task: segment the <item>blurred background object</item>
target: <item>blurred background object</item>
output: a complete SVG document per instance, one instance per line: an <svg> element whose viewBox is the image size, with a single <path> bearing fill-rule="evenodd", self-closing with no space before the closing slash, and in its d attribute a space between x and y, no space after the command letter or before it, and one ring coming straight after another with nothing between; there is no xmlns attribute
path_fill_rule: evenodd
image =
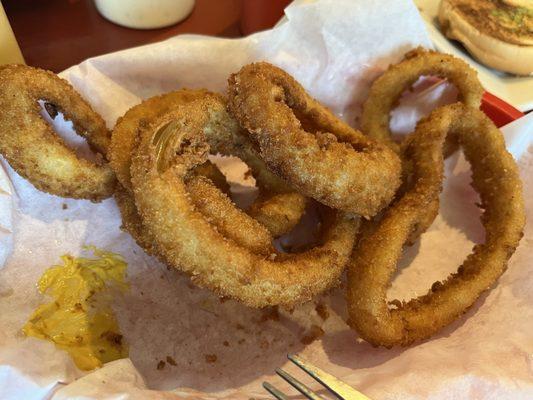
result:
<svg viewBox="0 0 533 400"><path fill-rule="evenodd" d="M17 63L24 63L24 60L10 25L4 10L0 2L0 64Z"/></svg>
<svg viewBox="0 0 533 400"><path fill-rule="evenodd" d="M240 28L240 22L243 0L196 0L195 5L189 16L179 23L165 28L141 30L127 28L114 24L101 16L92 0L1 0L4 8L27 64L51 70L57 73L88 58L128 48L163 40L179 34L188 33L233 38L242 36Z"/></svg>
<svg viewBox="0 0 533 400"><path fill-rule="evenodd" d="M271 28L278 22L283 15L283 10L292 0L242 0L241 32L244 36L256 32Z"/></svg>
<svg viewBox="0 0 533 400"><path fill-rule="evenodd" d="M164 24L171 23L180 13L184 19L179 23L156 29L147 29L150 18L145 14L143 29L132 29L112 23L108 19L124 25L136 25L112 16L113 8L120 4L127 4L134 0L3 0L2 3L25 60L30 65L50 70L57 73L88 58L120 50L167 39L176 35L186 33L207 35L230 38L240 37L261 30L271 28L283 15L283 8L289 4L290 0L139 0L134 3L153 4L160 1L179 5L171 19L170 11L163 12L169 17ZM106 17L105 19L98 11L97 5ZM187 6L192 8L192 12L187 11ZM2 33L2 46L5 44ZM131 14L129 18L138 19Z"/></svg>
<svg viewBox="0 0 533 400"><path fill-rule="evenodd" d="M191 12L194 6L195 0L98 0L94 0L96 7L102 16L110 21L125 27L140 29L152 29L165 27L173 25L185 19Z"/></svg>

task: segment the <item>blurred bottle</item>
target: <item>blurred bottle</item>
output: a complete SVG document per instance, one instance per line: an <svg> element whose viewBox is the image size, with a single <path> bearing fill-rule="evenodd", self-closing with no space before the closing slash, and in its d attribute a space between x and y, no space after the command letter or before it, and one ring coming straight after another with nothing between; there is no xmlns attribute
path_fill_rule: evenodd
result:
<svg viewBox="0 0 533 400"><path fill-rule="evenodd" d="M0 2L0 64L16 63L23 64L25 63L19 47L4 10L2 5Z"/></svg>
<svg viewBox="0 0 533 400"><path fill-rule="evenodd" d="M241 31L243 35L247 35L259 31L271 28L282 18L284 9L292 0L243 0L242 3Z"/></svg>
<svg viewBox="0 0 533 400"><path fill-rule="evenodd" d="M144 29L152 29L166 27L178 23L187 17L191 12L195 4L195 0L94 0L96 7L102 16L112 22L129 28Z"/></svg>

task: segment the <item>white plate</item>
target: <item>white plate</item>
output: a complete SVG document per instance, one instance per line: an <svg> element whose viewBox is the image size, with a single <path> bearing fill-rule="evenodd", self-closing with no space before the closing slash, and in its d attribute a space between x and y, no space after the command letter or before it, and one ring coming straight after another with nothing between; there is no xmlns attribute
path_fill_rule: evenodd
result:
<svg viewBox="0 0 533 400"><path fill-rule="evenodd" d="M440 31L437 19L438 11L440 0L414 0L415 3L419 9L422 16L427 25L430 36L437 50L457 56L461 58L467 62L478 71L479 78L485 89L505 101L524 112L533 109L533 76L527 77L519 77L507 74L494 70L483 65L474 60L464 48L456 42L448 40Z"/></svg>

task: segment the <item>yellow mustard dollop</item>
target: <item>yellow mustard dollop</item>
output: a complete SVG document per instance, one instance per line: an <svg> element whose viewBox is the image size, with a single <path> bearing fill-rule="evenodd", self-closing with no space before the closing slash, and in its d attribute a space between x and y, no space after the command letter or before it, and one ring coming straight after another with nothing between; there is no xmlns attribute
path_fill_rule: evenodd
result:
<svg viewBox="0 0 533 400"><path fill-rule="evenodd" d="M100 367L104 363L129 356L128 350L119 329L117 321L110 304L112 299L108 289L113 286L123 291L129 287L125 281L127 264L119 255L92 247L86 247L94 252L95 258L76 258L69 255L62 255L63 265L52 266L43 274L38 283L40 293L49 295L54 299L49 303L40 305L33 313L23 328L23 334L51 341L58 347L68 352L79 369L90 370Z"/></svg>

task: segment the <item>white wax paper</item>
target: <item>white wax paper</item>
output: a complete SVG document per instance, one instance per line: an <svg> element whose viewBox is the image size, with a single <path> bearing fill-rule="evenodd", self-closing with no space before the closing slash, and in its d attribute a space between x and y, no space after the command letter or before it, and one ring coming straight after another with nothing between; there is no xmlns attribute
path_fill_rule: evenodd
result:
<svg viewBox="0 0 533 400"><path fill-rule="evenodd" d="M0 182L0 257L8 256L0 275L0 399L149 399L232 399L269 398L260 383L265 379L299 399L274 373L274 369L283 366L319 391L320 387L287 363L286 353L296 353L354 386L375 400L410 399L527 399L533 398L533 308L533 276L529 273L533 243L533 233L529 224L520 246L499 283L464 316L430 340L403 349L376 349L364 342L344 323L347 311L341 287L291 311L279 310L279 321L269 316L273 310L252 310L232 301L222 302L210 292L193 286L188 278L148 257L127 234L120 231L120 216L112 198L99 204L56 197L38 191L3 162L14 189L7 180ZM225 91L227 77L249 61L267 60L289 71L312 94L354 126L371 82L391 63L398 61L405 52L418 45L431 46L416 8L409 1L361 0L298 1L286 10L288 21L275 29L237 40L185 35L151 45L94 58L62 73L112 126L118 117L143 98L183 87ZM65 253L79 255L84 244L91 244L122 254L129 263L128 274L132 289L122 297L116 296L114 307L123 333L130 346L130 358L113 362L91 373L79 372L66 354L47 342L22 336L19 331L34 308L44 300L34 287L41 274ZM457 267L482 235L475 193L469 188L468 168L459 156L447 161L448 178L442 196L441 214L419 243L407 249L389 295L401 298L424 293L433 281L443 278ZM532 116L515 122L505 133L509 148L519 160L524 186L528 218L533 211L533 156L528 150L532 137ZM453 89L442 85L417 97L415 111L404 105L394 114L394 124L398 131L408 131L430 104L439 104L453 97ZM326 334L310 344L304 344L313 324L320 327ZM328 310L329 318L323 319L317 312L317 303ZM61 132L69 127L57 118L53 123ZM165 361L164 369L156 369L160 361ZM167 356L175 360L175 366L168 362Z"/></svg>

